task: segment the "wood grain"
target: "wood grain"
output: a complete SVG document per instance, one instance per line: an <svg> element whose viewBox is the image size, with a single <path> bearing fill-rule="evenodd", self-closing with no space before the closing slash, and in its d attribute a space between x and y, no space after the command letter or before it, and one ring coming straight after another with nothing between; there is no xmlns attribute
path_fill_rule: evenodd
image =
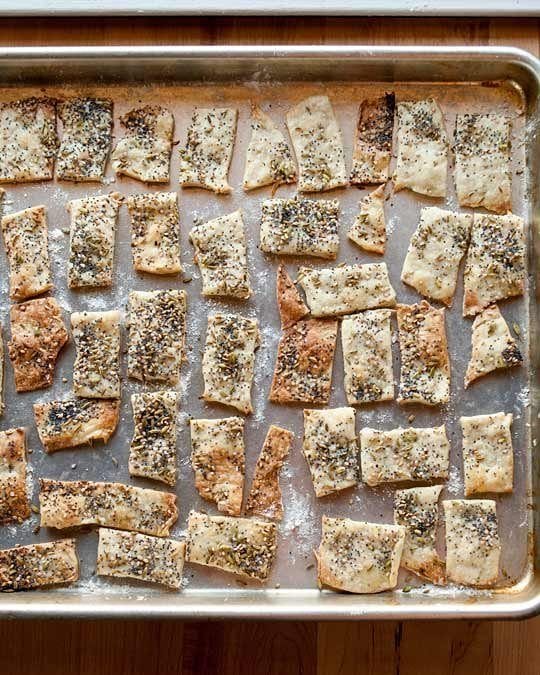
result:
<svg viewBox="0 0 540 675"><path fill-rule="evenodd" d="M378 623L240 622L193 623L161 622L0 621L0 675L200 675L205 674L240 675L536 675L540 672L540 617L526 622L382 622ZM0 25L0 46L131 44L385 44L512 45L540 53L540 22L536 19L428 19L350 18L190 19L170 18L93 19L1 20Z"/></svg>

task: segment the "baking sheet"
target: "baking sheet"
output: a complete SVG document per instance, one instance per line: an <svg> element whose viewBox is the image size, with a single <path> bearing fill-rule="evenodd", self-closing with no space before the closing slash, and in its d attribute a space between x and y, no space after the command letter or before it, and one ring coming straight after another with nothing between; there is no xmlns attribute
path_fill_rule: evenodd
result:
<svg viewBox="0 0 540 675"><path fill-rule="evenodd" d="M189 417L221 417L235 411L200 401L203 386L200 365L208 311L232 311L258 318L263 339L256 357L256 372L253 390L254 412L246 423L247 487L268 425L274 422L294 431L296 440L281 477L285 516L280 528L277 560L267 586L285 589L316 589L313 549L319 541L321 514L337 515L376 522L392 522L392 499L395 487L369 488L363 485L320 500L315 499L306 463L301 455L302 407L277 406L266 401L280 332L275 297L276 258L264 256L257 248L261 201L271 195L270 187L246 194L240 188L248 136L250 103L258 100L285 132L284 113L292 103L314 93L329 94L342 129L349 167L358 102L366 95L376 95L389 88L383 85L303 83L262 85L253 81L231 86L195 86L95 87L89 83L83 88L3 89L1 99L44 93L59 97L82 93L113 98L115 106L115 136L121 135L116 119L133 106L158 102L175 112L176 137L183 144L193 105L230 105L239 108L238 133L230 176L234 191L230 196L219 196L197 189L179 190L184 278L137 275L131 265L129 221L126 208L122 207L117 236L116 272L112 289L78 292L66 289L69 219L65 207L69 199L116 190L124 194L164 189L177 189L178 151L174 149L170 187L150 188L130 179L115 179L109 167L105 185L72 184L57 182L7 187L4 213L43 203L47 206L56 298L64 309L67 323L71 311L118 309L124 311L130 289L181 287L188 292L187 361L182 370L178 424L179 480L176 490L181 514L172 535L182 537L190 508L216 513L216 509L197 495L190 466ZM452 392L450 406L441 410L385 403L357 408L357 431L363 426L387 429L410 425L408 418L413 413L415 426L435 426L445 422L452 445L450 478L444 488L441 499L463 497L458 416L504 411L514 413L512 433L515 450L515 493L497 497L500 530L503 548L501 586L511 585L524 577L528 561L529 495L528 365L484 378L463 392L462 381L470 351L470 321L461 318L461 284L451 310L447 312L447 328L452 364ZM61 355L52 389L15 395L10 367L7 363L6 410L1 427L27 426L33 503L37 504L38 478L109 480L162 489L157 483L129 477L127 463L132 427L130 395L146 388L124 377L120 426L109 443L45 454L36 435L31 404L64 397L70 392L74 348L72 343ZM188 231L193 225L239 208L243 210L248 236L248 256L254 295L248 302L203 300L198 269L193 263ZM448 130L452 129L456 111L484 112L504 111L513 118L513 211L526 216L524 158L524 138L527 131L520 91L510 86L451 85L394 85L398 100L435 96L443 108ZM391 280L401 302L416 302L420 296L400 282L399 277L409 238L416 227L421 206L444 203L404 192L391 195L386 204L388 235L387 261ZM77 531L82 580L54 593L69 594L91 591L97 595L124 593L151 595L167 592L158 588L94 576L97 535L96 531ZM360 251L344 236L366 191L351 187L315 197L339 198L341 209L340 253L336 262L374 262L380 258ZM186 564L184 595L206 589L241 592L247 582L204 567ZM0 529L1 547L44 541L65 534L42 530L36 533L37 514L23 524ZM520 348L528 354L527 301L520 299L501 305L507 323L520 325ZM330 407L345 405L341 347L337 347ZM478 593L453 587L436 589L401 571L399 582L439 596ZM5 326L8 318L7 277L2 275L0 309ZM444 206L458 208L449 170L449 193ZM295 186L280 187L276 196L294 195ZM300 261L289 259L287 266L293 277ZM395 376L399 373L397 344L394 344ZM334 263L311 260L309 264L320 267ZM0 261L3 270L7 264L2 250Z"/></svg>
<svg viewBox="0 0 540 675"><path fill-rule="evenodd" d="M341 0L330 3L319 0L296 0L292 2L285 0L228 0L225 7L223 0L203 0L196 4L183 0L162 0L158 3L150 0L49 0L45 5L28 0L22 3L11 0L0 0L0 15L11 16L22 16L137 15L285 15L412 16L536 16L540 14L540 3L536 0L495 0L473 4L464 0Z"/></svg>

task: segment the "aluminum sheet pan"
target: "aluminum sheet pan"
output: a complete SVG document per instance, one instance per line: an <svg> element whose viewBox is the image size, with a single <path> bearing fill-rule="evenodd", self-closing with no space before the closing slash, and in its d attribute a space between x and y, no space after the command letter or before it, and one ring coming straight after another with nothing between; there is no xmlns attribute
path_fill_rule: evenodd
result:
<svg viewBox="0 0 540 675"><path fill-rule="evenodd" d="M402 571L399 585L413 588L371 596L355 596L317 590L312 550L319 544L321 514L338 515L377 522L392 522L392 487L372 489L364 485L317 501L301 451L302 407L279 407L266 401L280 331L275 300L275 274L279 260L263 256L257 247L261 200L271 195L270 187L247 194L240 189L252 103L257 100L284 129L284 114L291 104L312 93L329 94L343 132L349 166L358 104L363 97L393 88L399 100L435 96L441 105L449 131L457 111L504 111L513 118L513 210L527 219L532 233L537 215L535 183L537 62L523 52L498 50L273 49L132 49L125 51L109 49L6 50L0 54L1 100L40 93L61 97L81 93L112 96L115 106L115 136L120 136L118 117L132 106L151 102L165 105L175 113L176 137L182 144L193 105L232 105L239 109L238 135L230 174L233 194L221 197L198 189L179 190L184 279L136 275L132 270L127 209L123 206L118 228L115 279L111 290L72 292L66 286L68 200L88 194L126 193L177 188L178 152L173 153L170 187L153 188L129 179L114 179L110 166L104 185L52 183L7 187L5 213L44 202L48 210L55 293L66 313L79 310L124 309L130 289L180 287L188 291L188 361L182 370L178 436L180 516L172 536L183 536L190 508L218 512L196 494L189 459L189 417L222 417L234 411L202 402L201 356L208 312L223 308L259 318L262 335L253 390L254 412L246 422L247 486L268 425L273 422L292 429L297 437L281 479L286 514L280 528L277 562L267 585L249 584L205 567L185 564L186 587L180 593L94 576L97 536L94 530L77 531L82 577L78 583L54 590L0 595L0 615L233 617L237 616L318 618L524 615L538 610L538 583L532 568L533 515L531 419L536 423L536 355L528 356L530 331L536 324L532 274L526 297L503 304L504 317L521 328L521 347L527 355L525 367L484 378L464 392L461 384L470 349L470 321L461 317L462 285L447 316L447 327L452 364L451 404L440 410L400 406L392 402L357 408L357 425L388 429L409 424L408 416L415 414L414 426L433 426L446 422L452 447L450 476L441 498L463 496L458 416L503 411L514 413L515 493L497 498L503 552L500 588L489 592L454 587L436 588ZM37 503L37 478L113 480L154 488L157 484L128 477L127 461L132 430L130 394L145 388L124 377L120 428L107 445L65 450L48 457L42 450L33 423L31 404L65 396L70 390L74 349L72 343L61 355L53 388L20 396L14 393L11 368L7 363L6 411L0 426L27 426L33 502ZM248 233L248 256L255 295L246 303L202 300L199 270L193 263L188 233L193 224L233 211L242 208ZM423 206L437 202L403 191L387 200L388 248L384 258L400 302L414 302L420 297L398 280L406 248ZM341 242L337 263L378 261L379 257L358 251L344 236L366 191L348 187L315 198L337 197L341 205ZM39 518L35 514L22 525L0 528L0 547L47 540L61 535L54 531L34 531ZM341 348L337 347L330 407L345 405ZM5 324L8 312L7 278L1 274L0 314ZM446 208L458 208L450 172ZM295 186L280 187L277 196L293 195ZM286 267L294 275L300 261L291 259ZM395 375L399 373L397 347L394 343ZM0 268L7 269L2 250ZM317 267L330 264L310 261Z"/></svg>
<svg viewBox="0 0 540 675"><path fill-rule="evenodd" d="M162 0L158 3L151 0L49 0L46 4L27 1L23 3L10 0L0 0L0 16L74 16L87 15L104 16L155 15L209 15L232 16L273 15L389 16L538 16L540 12L540 2L536 0L493 0L489 3L472 4L464 0L430 0L422 2L414 0L340 0L330 3L320 0L296 0L292 2L285 0L228 0L225 7L223 0L202 0L197 4L184 0Z"/></svg>

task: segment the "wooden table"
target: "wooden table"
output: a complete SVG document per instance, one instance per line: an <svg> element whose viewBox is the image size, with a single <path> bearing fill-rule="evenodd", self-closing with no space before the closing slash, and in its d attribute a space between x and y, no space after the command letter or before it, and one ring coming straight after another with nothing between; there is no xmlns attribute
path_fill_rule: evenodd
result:
<svg viewBox="0 0 540 675"><path fill-rule="evenodd" d="M538 675L540 671L540 617L526 622L493 622L277 623L252 622L226 623L132 622L128 621L83 622L75 621L0 622L0 675L186 675L219 673L225 675L353 675ZM86 23L80 20L0 20L0 46L122 44L337 44L515 45L539 55L540 23L538 19L487 19L465 20L422 19L224 19L98 19L92 18Z"/></svg>

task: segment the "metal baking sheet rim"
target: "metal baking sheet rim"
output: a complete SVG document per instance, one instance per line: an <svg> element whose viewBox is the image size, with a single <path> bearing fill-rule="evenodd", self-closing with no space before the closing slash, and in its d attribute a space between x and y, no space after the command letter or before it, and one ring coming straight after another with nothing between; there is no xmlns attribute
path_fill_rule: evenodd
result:
<svg viewBox="0 0 540 675"><path fill-rule="evenodd" d="M185 0L162 0L158 4L152 0L126 0L122 2L107 0L51 0L45 5L33 2L22 3L5 0L0 2L0 16L97 16L174 15L197 16L203 15L224 16L232 15L237 16L307 15L362 16L540 16L540 2L536 0L494 0L490 3L479 6L466 0L430 0L423 2L416 0L343 0L329 4L320 0L296 0L292 2L285 0L230 0L224 9L223 0L204 0L196 5Z"/></svg>
<svg viewBox="0 0 540 675"><path fill-rule="evenodd" d="M239 591L232 593L204 591L172 597L165 593L158 598L133 595L57 594L52 591L0 595L0 618L62 617L67 618L130 618L233 619L237 618L314 620L456 618L481 619L526 618L540 613L540 571L535 572L532 567L516 587L466 598L442 599L388 595L360 596L305 590L298 591L271 589L256 593ZM347 46L265 47L181 47L9 48L0 49L0 71L9 76L9 65L17 67L19 85L24 77L23 68L65 61L78 67L102 62L101 75L104 62L121 61L126 65L136 60L146 63L162 59L182 60L233 59L245 61L247 66L262 59L315 59L321 64L324 60L350 58L363 63L373 62L381 67L400 62L400 77L414 81L416 67L437 62L441 64L473 62L492 72L492 79L512 79L527 92L529 100L537 101L540 88L540 62L530 54L519 49L491 47L467 48L351 47ZM532 381L538 369L540 346L537 333L538 313L534 298L538 285L533 277L530 296ZM538 389L532 388L531 438L538 438ZM535 192L530 201L531 232L539 229L540 196ZM537 459L532 455L533 499L537 498L540 473ZM529 150L531 176L538 176L538 152ZM540 253L537 235L531 249L531 270ZM540 531L540 519L535 503L533 533ZM408 78L403 75L403 63L412 69ZM388 79L388 71L381 71L381 80ZM472 80L464 71L462 81ZM510 67L505 77L504 66Z"/></svg>

